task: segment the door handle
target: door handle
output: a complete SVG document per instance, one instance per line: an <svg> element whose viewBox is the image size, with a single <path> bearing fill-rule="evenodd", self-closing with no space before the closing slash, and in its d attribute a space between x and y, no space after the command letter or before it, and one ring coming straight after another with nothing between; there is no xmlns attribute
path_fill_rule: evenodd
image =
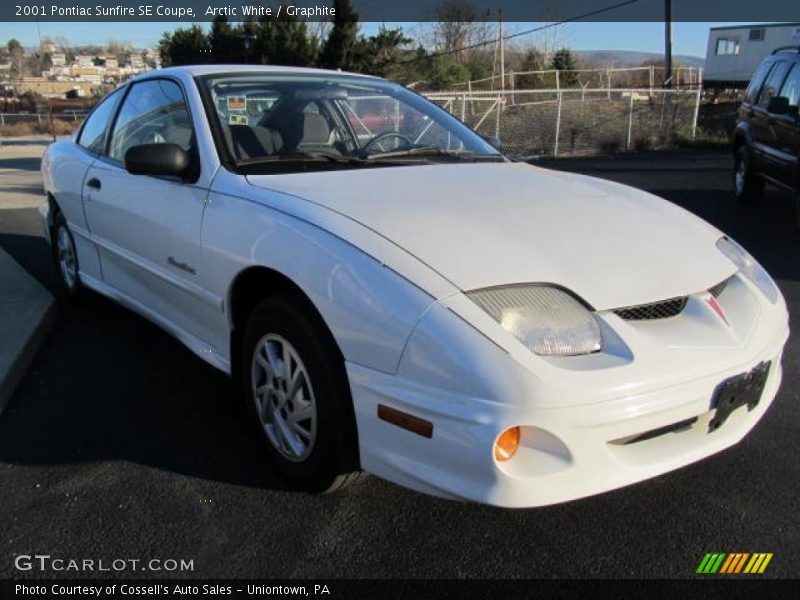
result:
<svg viewBox="0 0 800 600"><path fill-rule="evenodd" d="M101 189L101 183L99 179L95 178L92 178L87 181L86 186L97 190Z"/></svg>

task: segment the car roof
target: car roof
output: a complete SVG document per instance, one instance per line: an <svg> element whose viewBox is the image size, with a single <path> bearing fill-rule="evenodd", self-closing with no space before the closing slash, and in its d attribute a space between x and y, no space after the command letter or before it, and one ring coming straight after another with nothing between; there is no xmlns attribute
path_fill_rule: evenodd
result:
<svg viewBox="0 0 800 600"><path fill-rule="evenodd" d="M138 78L157 75L187 75L191 76L222 75L228 75L234 73L265 73L336 75L351 76L375 79L375 77L368 75L332 70L286 66L267 65L231 64L206 64L204 65L187 65L153 70L139 76Z"/></svg>

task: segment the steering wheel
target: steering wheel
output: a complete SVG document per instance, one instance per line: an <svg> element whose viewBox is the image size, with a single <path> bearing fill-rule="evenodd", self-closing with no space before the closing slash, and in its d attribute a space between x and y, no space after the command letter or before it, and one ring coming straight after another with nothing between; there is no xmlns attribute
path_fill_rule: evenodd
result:
<svg viewBox="0 0 800 600"><path fill-rule="evenodd" d="M392 131L386 131L388 132L380 133L371 139L360 149L366 154L369 148L378 143L387 139L396 138L400 140L404 143L404 148L410 148L414 146L414 142L408 137L398 132Z"/></svg>

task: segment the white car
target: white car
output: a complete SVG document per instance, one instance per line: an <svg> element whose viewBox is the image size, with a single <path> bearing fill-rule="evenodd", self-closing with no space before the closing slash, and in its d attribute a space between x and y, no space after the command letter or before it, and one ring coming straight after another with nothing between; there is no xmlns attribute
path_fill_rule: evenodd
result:
<svg viewBox="0 0 800 600"><path fill-rule="evenodd" d="M99 103L73 139L51 144L41 166L48 200L42 214L64 287L72 295L88 287L123 304L171 332L202 359L237 378L254 425L274 466L301 488L319 492L338 488L363 470L424 493L509 507L530 507L571 500L637 482L696 461L737 443L762 417L777 393L788 326L786 304L772 279L745 250L710 225L665 200L612 182L511 162L461 122L414 92L379 78L307 69L220 65L163 69L127 81Z"/></svg>

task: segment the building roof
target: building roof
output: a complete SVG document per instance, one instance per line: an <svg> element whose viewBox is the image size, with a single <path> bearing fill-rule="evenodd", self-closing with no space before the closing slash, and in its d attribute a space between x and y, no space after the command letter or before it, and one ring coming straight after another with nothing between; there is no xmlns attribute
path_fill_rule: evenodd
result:
<svg viewBox="0 0 800 600"><path fill-rule="evenodd" d="M727 30L747 29L758 28L767 28L790 27L795 27L800 26L800 22L788 22L786 23L765 23L749 24L730 26L719 26L710 28L710 31Z"/></svg>

